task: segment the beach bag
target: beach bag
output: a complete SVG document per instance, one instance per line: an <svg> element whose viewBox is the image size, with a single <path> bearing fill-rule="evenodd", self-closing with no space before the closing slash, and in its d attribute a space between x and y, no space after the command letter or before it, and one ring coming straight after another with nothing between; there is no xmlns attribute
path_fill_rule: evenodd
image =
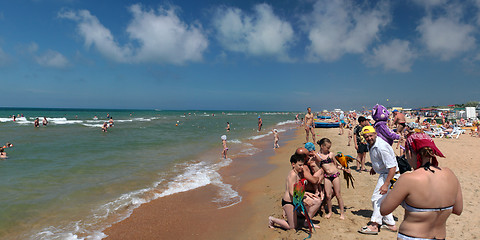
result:
<svg viewBox="0 0 480 240"><path fill-rule="evenodd" d="M411 171L412 169L410 165L405 157L405 155L401 155L403 156L396 156L396 158L398 165L400 173L401 174L405 173L403 172Z"/></svg>

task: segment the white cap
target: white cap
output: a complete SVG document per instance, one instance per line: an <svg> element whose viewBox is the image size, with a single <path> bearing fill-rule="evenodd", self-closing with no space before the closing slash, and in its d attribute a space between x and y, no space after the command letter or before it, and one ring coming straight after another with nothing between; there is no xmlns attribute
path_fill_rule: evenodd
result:
<svg viewBox="0 0 480 240"><path fill-rule="evenodd" d="M221 138L223 140L227 140L227 136L226 135L222 135Z"/></svg>

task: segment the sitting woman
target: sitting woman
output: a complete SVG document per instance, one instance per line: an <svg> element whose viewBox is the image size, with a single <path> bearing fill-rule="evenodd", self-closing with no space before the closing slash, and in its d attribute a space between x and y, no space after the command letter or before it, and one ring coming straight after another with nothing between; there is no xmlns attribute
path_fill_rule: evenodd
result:
<svg viewBox="0 0 480 240"><path fill-rule="evenodd" d="M454 173L448 168L444 167L440 168L435 156L445 157L435 145L432 139L423 133L413 133L407 138L406 145L406 157L410 164L415 169L413 172L402 174L391 190L382 202L380 211L382 215L386 215L392 212L400 205L405 208L405 214L404 219L399 228L398 239L446 239L446 222L451 213L461 215L463 208L463 200L460 183Z"/></svg>

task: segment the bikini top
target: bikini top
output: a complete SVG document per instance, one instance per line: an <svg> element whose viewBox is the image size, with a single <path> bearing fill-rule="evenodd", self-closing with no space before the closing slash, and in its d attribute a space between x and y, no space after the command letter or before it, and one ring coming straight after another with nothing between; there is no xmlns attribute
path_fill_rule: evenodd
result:
<svg viewBox="0 0 480 240"><path fill-rule="evenodd" d="M331 156L328 156L327 159L323 160L320 161L320 166L324 164L332 163L333 161L334 160L329 157Z"/></svg>
<svg viewBox="0 0 480 240"><path fill-rule="evenodd" d="M408 205L404 200L401 204L401 205L406 211L413 212L430 212L441 211L453 209L453 205L451 206L439 208L418 208Z"/></svg>

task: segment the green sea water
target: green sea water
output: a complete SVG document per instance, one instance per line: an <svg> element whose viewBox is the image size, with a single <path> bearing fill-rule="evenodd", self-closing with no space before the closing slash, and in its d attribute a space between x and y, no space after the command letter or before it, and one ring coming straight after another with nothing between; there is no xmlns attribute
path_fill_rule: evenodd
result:
<svg viewBox="0 0 480 240"><path fill-rule="evenodd" d="M229 184L224 184L217 171L235 160L235 156L256 154L255 141L271 135L270 130L275 127L281 132L293 128L295 113L275 112L186 111L122 110L47 109L8 109L0 109L0 145L9 142L14 143L14 148L7 148L8 159L0 160L0 239L101 239L105 235L101 232L111 224L127 217L134 208L153 199L211 184L218 185L222 192L214 201L221 207L228 207L241 201L241 197ZM222 147L220 136L225 134L228 138L230 159L222 160L220 154ZM101 126L107 119L107 114L113 118L115 124L105 133L101 131ZM261 115L264 125L262 132L257 132L257 119ZM37 116L40 120L40 128L34 128L33 122ZM50 122L46 127L42 125L43 116ZM230 133L225 130L227 120L231 125ZM12 115L21 117L13 121Z"/></svg>

